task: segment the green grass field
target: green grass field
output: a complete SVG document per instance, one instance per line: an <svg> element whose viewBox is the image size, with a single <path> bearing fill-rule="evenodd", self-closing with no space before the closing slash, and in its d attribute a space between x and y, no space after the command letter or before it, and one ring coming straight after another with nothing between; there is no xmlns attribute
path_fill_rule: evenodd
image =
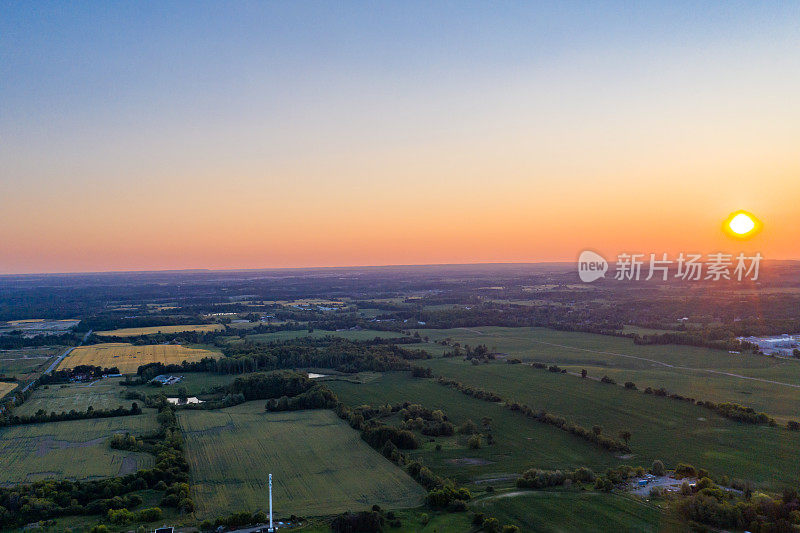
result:
<svg viewBox="0 0 800 533"><path fill-rule="evenodd" d="M254 511L268 508L267 475L272 472L274 479L274 506L280 517L294 513L306 516L320 516L352 509L364 509L376 504L386 508L405 508L419 506L425 491L400 469L373 450L359 438L359 434L342 421L331 411L301 411L282 413L268 413L264 411L264 402L250 402L231 408L213 411L180 411L179 418L186 442L198 517L204 518L244 510Z"/></svg>
<svg viewBox="0 0 800 533"><path fill-rule="evenodd" d="M113 450L108 447L107 440L112 434L128 432L139 435L155 431L157 427L155 416L150 413L136 416L58 422L0 428L0 484L4 485L48 479L61 479L84 480L127 474L153 465L153 457L148 454Z"/></svg>
<svg viewBox="0 0 800 533"><path fill-rule="evenodd" d="M563 332L541 328L518 328L479 327L442 330L419 330L422 335L430 336L432 341L450 337L455 341L473 346L482 344L501 353L527 361L555 363L577 373L585 367L590 376L602 377L607 374L619 382L632 381L640 387L664 388L686 396L718 402L736 402L764 411L783 422L789 419L800 419L800 360L777 359L749 354L730 354L726 351L675 345L639 346L629 339L576 332Z"/></svg>
<svg viewBox="0 0 800 533"><path fill-rule="evenodd" d="M353 406L368 404L374 405L407 401L420 404L433 409L442 409L456 426L470 418L479 425L483 417L490 417L496 443L491 446L486 445L476 450L469 449L463 436L437 437L432 444L425 436L423 449L410 452L411 456L419 457L439 475L452 478L462 484L495 485L511 485L518 475L528 468L559 469L571 469L583 464L599 471L623 462L610 453L556 428L530 420L501 406L472 398L427 379L411 378L408 373L387 373L368 383L360 384L336 381L326 383L344 403ZM435 451L436 443L442 444L442 451Z"/></svg>
<svg viewBox="0 0 800 533"><path fill-rule="evenodd" d="M621 532L669 532L686 531L685 527L674 521L662 510L653 505L620 495L589 492L546 491L515 491L474 501L470 508L496 518L502 524L515 524L524 532L567 533L578 531L590 533Z"/></svg>
<svg viewBox="0 0 800 533"><path fill-rule="evenodd" d="M24 403L15 410L15 414L22 416L34 415L37 411L41 409L48 413L54 412L59 413L74 410L81 412L86 411L90 405L95 409L111 409L121 406L130 407L132 400L125 400L122 395L127 390L119 385L121 378L108 378L89 384L75 384L40 386L34 392Z"/></svg>
<svg viewBox="0 0 800 533"><path fill-rule="evenodd" d="M627 462L649 466L654 459L662 459L669 467L681 462L688 462L708 469L715 474L747 479L768 485L798 484L800 469L794 454L800 445L800 433L789 431L782 427L775 428L739 423L720 417L710 410L684 402L645 394L575 376L549 372L524 365L510 365L502 363L475 366L458 359L440 359L427 362L435 372L473 386L496 392L508 400L522 402L535 410L542 409L565 416L586 427L600 424L605 434L616 437L619 431L628 430L633 434L630 443L634 456Z"/></svg>

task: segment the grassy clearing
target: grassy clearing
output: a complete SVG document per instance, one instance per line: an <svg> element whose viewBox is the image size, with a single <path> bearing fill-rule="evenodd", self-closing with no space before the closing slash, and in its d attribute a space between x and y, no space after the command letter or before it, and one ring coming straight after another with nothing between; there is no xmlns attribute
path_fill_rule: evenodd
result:
<svg viewBox="0 0 800 533"><path fill-rule="evenodd" d="M444 330L420 330L421 335L429 335L433 341L449 337L455 341L473 346L483 344L509 356L528 361L555 363L572 371L579 371L584 368L593 376L602 377L605 373L620 382L632 381L640 387L664 388L686 396L718 402L736 402L764 411L782 421L800 418L800 360L779 359L749 354L730 354L726 351L675 345L645 346L635 345L631 339L575 332L563 332L539 328L515 328L479 327Z"/></svg>
<svg viewBox="0 0 800 533"><path fill-rule="evenodd" d="M40 386L34 392L23 404L14 411L17 415L26 416L34 415L40 408L47 413L54 412L59 413L74 410L81 412L86 411L90 405L95 409L111 409L121 406L130 407L132 401L123 399L124 388L119 385L121 378L109 378L87 384L81 383L58 385Z"/></svg>
<svg viewBox="0 0 800 533"><path fill-rule="evenodd" d="M131 337L145 335L160 334L158 333L167 334L178 333L191 331L204 332L223 330L224 326L220 324L200 324L198 325L173 325L133 328L123 328L119 329L94 332L98 335L103 335L121 337Z"/></svg>
<svg viewBox="0 0 800 533"><path fill-rule="evenodd" d="M475 366L457 359L441 359L428 362L436 374L447 376L473 386L493 391L507 399L565 416L586 427L601 425L604 433L616 437L619 431L628 430L633 434L630 443L634 455L627 463L648 466L655 459L660 459L673 467L679 462L689 462L708 469L715 474L747 479L767 485L797 484L800 472L794 453L800 445L800 433L776 428L739 423L721 417L707 409L676 400L657 397L579 377L536 369L526 365L510 365L502 363Z"/></svg>
<svg viewBox="0 0 800 533"><path fill-rule="evenodd" d="M282 516L294 513L307 516L320 516L352 509L368 508L375 503L389 509L419 506L425 491L402 471L363 442L356 431L352 430L331 411L301 411L281 413L264 412L264 402L250 402L232 408L214 411L180 411L179 418L186 441L198 517L205 518L241 510L253 511L268 508L267 477L270 472L274 477L274 502L277 513Z"/></svg>
<svg viewBox="0 0 800 533"><path fill-rule="evenodd" d="M563 532L602 532L617 531L655 532L686 531L679 523L669 518L664 511L652 505L620 495L586 492L548 491L516 491L475 501L471 506L476 512L482 512L499 520L500 524L515 524L523 531L531 531L552 533Z"/></svg>
<svg viewBox="0 0 800 533"><path fill-rule="evenodd" d="M109 449L106 441L114 433L130 432L139 435L154 431L158 428L153 414L142 415L90 420L69 421L0 428L0 484L10 484L48 479L63 479L82 480L93 479L124 474L152 466L154 458L147 454Z"/></svg>
<svg viewBox="0 0 800 533"><path fill-rule="evenodd" d="M488 484L495 486L512 484L518 475L528 468L557 469L570 469L583 464L599 471L620 464L620 460L608 452L553 427L530 420L499 405L478 400L437 384L433 380L413 378L407 373L387 373L368 383L362 384L334 381L326 383L344 403L353 406L368 404L376 405L409 401L434 409L440 409L458 426L469 418L480 425L482 417L490 417L495 444L475 450L469 449L463 436L437 437L433 443L425 436L423 448L409 453L415 457L419 457L439 475L451 478L462 484L477 484L484 487ZM436 451L436 444L442 444L442 450Z"/></svg>
<svg viewBox="0 0 800 533"><path fill-rule="evenodd" d="M121 373L136 373L139 367L148 363L159 362L166 364L178 364L184 361L196 361L206 357L218 357L219 353L197 348L191 348L178 345L154 345L136 346L124 343L104 343L100 344L78 347L65 358L59 366L59 371L81 365L93 365L103 367L118 367Z"/></svg>

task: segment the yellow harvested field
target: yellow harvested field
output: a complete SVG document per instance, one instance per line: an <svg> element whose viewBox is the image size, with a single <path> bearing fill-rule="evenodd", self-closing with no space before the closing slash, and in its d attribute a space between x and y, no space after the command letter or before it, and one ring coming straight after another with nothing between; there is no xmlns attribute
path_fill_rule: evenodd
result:
<svg viewBox="0 0 800 533"><path fill-rule="evenodd" d="M17 387L17 384L12 382L0 382L0 397L2 397Z"/></svg>
<svg viewBox="0 0 800 533"><path fill-rule="evenodd" d="M197 348L190 348L178 345L152 345L136 346L125 343L104 343L96 345L82 346L75 349L59 364L59 370L69 369L81 365L91 365L106 368L116 367L124 374L135 374L140 366L151 363L158 362L166 364L179 364L183 361L197 361L206 357L219 357L219 353Z"/></svg>
<svg viewBox="0 0 800 533"><path fill-rule="evenodd" d="M102 335L122 337L128 337L161 333L168 334L192 331L207 332L220 330L225 328L220 324L200 324L198 325L175 325L132 328L123 328L119 329L94 332L98 335Z"/></svg>

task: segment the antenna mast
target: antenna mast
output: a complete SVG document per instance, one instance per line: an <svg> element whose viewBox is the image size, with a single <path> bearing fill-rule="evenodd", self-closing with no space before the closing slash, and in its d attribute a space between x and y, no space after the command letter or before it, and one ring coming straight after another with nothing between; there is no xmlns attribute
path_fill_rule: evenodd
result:
<svg viewBox="0 0 800 533"><path fill-rule="evenodd" d="M269 516L269 530L268 528L269 533L273 533L275 530L273 526L273 516L272 493L272 474L269 474L268 478L269 492L269 509L270 507Z"/></svg>

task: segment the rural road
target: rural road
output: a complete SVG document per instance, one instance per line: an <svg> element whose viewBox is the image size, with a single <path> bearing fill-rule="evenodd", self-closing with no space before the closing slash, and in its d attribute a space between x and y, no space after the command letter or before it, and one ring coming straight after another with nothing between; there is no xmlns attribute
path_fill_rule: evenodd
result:
<svg viewBox="0 0 800 533"><path fill-rule="evenodd" d="M86 342L93 331L89 330L84 336L78 346L68 348L65 352L54 361L44 372L44 374L48 374L52 372L61 362L65 358L76 348L80 346L85 342Z"/></svg>
<svg viewBox="0 0 800 533"><path fill-rule="evenodd" d="M719 370L690 367L671 364L656 360L643 357L626 354L583 348L572 346L528 339L519 339L529 342L579 351L620 357L638 360L648 362L668 368L691 371L709 373L721 375L747 380L757 381L771 384L800 389L800 384L795 384L762 378L747 376ZM492 334L485 333L470 328L457 328L467 331L487 336L499 336Z"/></svg>

